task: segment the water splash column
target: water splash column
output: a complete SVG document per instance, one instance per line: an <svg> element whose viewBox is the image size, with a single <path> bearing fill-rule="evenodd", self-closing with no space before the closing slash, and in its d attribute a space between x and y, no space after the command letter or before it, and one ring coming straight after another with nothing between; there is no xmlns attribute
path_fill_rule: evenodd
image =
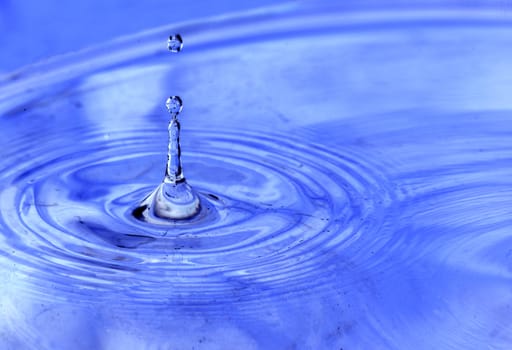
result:
<svg viewBox="0 0 512 350"><path fill-rule="evenodd" d="M170 96L166 102L166 106L171 116L168 128L169 135L168 158L164 182L172 184L175 184L184 180L183 170L181 164L180 128L180 124L177 117L183 107L181 98L177 96Z"/></svg>
<svg viewBox="0 0 512 350"><path fill-rule="evenodd" d="M160 185L140 203L138 207L133 211L133 215L137 218L143 221L157 224L166 223L170 221L188 219L196 215L201 209L200 201L199 197L186 181L183 172L181 161L180 128L180 124L178 117L183 108L183 104L182 99L178 96L170 96L166 102L167 109L171 116L168 127L169 137L167 162L164 179ZM180 34L170 36L168 43L168 47L169 51L176 53L181 51L183 44Z"/></svg>

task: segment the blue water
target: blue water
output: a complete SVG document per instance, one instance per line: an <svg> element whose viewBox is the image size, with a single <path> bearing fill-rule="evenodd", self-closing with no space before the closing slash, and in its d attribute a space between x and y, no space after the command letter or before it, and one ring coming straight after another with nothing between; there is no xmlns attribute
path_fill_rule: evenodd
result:
<svg viewBox="0 0 512 350"><path fill-rule="evenodd" d="M512 16L498 9L403 10L383 11L298 11L164 29L30 68L22 73L5 77L0 83L0 277L0 343L2 349L504 349L512 347L512 240L510 215L512 206L512 101L509 97L512 37ZM165 226L142 222L131 215L136 205L162 181L166 163L168 115L162 102L170 95L180 95L186 103L180 116L182 159L187 180L202 199L201 214ZM180 32L186 42L181 54L169 56L165 40L174 32Z"/></svg>

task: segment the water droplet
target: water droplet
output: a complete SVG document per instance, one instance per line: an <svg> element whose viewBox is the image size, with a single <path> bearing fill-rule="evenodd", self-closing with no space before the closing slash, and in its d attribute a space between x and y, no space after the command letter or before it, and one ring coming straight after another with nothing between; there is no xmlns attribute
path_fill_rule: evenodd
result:
<svg viewBox="0 0 512 350"><path fill-rule="evenodd" d="M181 112L183 108L183 104L181 98L178 96L171 96L167 99L166 104L166 106L168 111L171 115L174 120L180 112Z"/></svg>
<svg viewBox="0 0 512 350"><path fill-rule="evenodd" d="M134 216L141 220L152 223L162 223L162 219L167 220L173 220L186 219L196 215L200 209L200 201L198 196L192 188L187 183L183 174L181 162L180 129L180 124L177 116L181 111L183 107L181 98L177 96L172 96L167 99L166 104L168 110L171 115L171 119L168 126L169 138L167 164L163 182L149 195L140 204L133 212Z"/></svg>
<svg viewBox="0 0 512 350"><path fill-rule="evenodd" d="M169 51L174 52L172 53L177 53L181 51L183 46L183 41L180 34L173 34L175 35L171 35L168 40L168 47Z"/></svg>

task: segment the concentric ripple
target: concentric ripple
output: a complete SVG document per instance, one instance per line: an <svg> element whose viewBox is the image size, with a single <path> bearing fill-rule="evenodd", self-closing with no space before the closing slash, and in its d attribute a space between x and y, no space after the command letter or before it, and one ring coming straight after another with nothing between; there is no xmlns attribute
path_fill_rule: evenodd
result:
<svg viewBox="0 0 512 350"><path fill-rule="evenodd" d="M204 211L195 218L164 227L139 222L130 216L137 199L152 189L155 179L162 170L162 156L146 140L158 137L158 130L145 130L143 139L138 133L119 133L106 142L81 131L87 141L82 151L67 154L66 150L52 145L50 149L39 149L40 156L19 163L11 169L12 179L9 187L2 192L2 203L16 209L15 214L1 217L10 232L24 264L42 272L41 278L59 284L84 288L113 283L117 279L131 278L130 296L139 294L142 299L166 276L179 293L201 293L203 299L222 299L230 285L225 283L226 278L264 289L306 290L317 285L316 277L329 250L351 243L366 225L367 234L379 215L379 204L387 194L370 171L348 155L336 154L304 140L295 140L283 135L247 133L235 131L218 134L200 130L189 131L188 138L195 148L186 157L187 176L201 195ZM60 277L46 275L43 271L61 271ZM158 298L158 292L152 291L151 300ZM175 281L176 273L183 278ZM167 290L162 298L170 297ZM32 164L40 164L27 171Z"/></svg>
<svg viewBox="0 0 512 350"><path fill-rule="evenodd" d="M411 8L399 10L354 10L347 5L339 9L285 11L157 30L32 68L0 83L0 298L0 349L73 349L511 349L512 211L512 107L510 92L512 17L500 8ZM168 225L152 225L133 218L132 211L162 180L166 161L167 117L160 102L173 93L183 97L182 160L187 181L199 193L202 211L189 220L180 220ZM187 48L176 62L169 60L163 40L178 31L186 38Z"/></svg>

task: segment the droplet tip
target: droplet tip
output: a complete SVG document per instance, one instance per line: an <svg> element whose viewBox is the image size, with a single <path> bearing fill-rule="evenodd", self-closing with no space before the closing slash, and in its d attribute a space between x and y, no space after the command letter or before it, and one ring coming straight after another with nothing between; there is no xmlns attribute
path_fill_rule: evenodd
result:
<svg viewBox="0 0 512 350"><path fill-rule="evenodd" d="M183 109L183 104L182 99L178 96L170 96L166 101L166 107L168 111L174 119Z"/></svg>

